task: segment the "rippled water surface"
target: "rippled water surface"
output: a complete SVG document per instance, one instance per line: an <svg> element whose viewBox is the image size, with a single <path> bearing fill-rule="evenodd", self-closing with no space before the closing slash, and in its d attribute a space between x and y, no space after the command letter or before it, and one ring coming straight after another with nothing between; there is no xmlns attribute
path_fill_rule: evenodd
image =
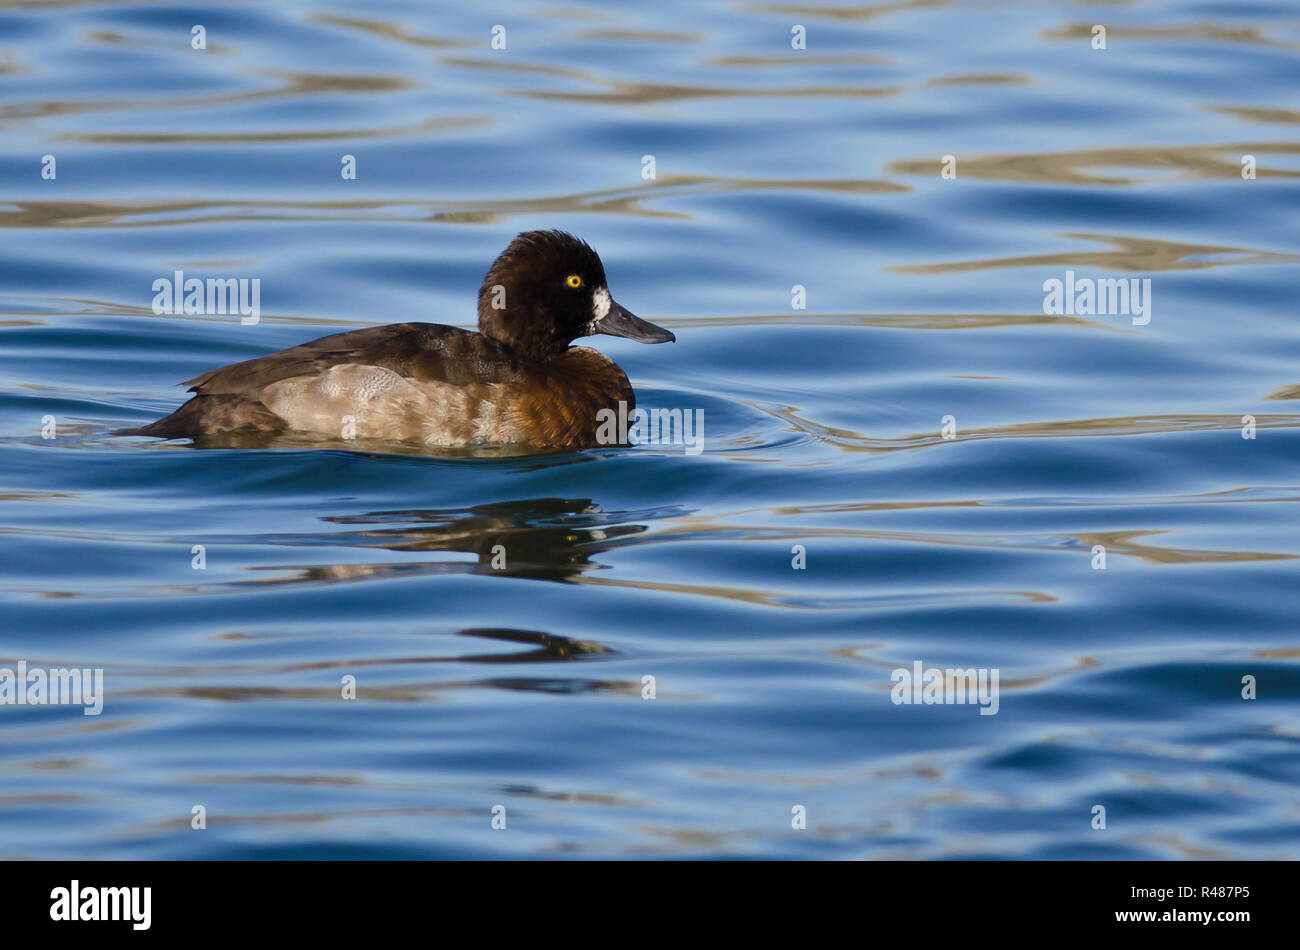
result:
<svg viewBox="0 0 1300 950"><path fill-rule="evenodd" d="M0 706L0 856L23 857L771 856L808 858L1061 857L1300 857L1300 473L1297 254L1300 250L1300 8L1286 2L564 4L9 2L0 14L0 666L102 667L107 698L98 717L64 706ZM598 339L634 380L642 406L703 409L704 452L649 445L505 459L359 445L207 449L110 434L167 413L184 399L178 380L344 328L410 320L471 325L478 281L513 234L536 227L572 229L601 251L616 298L678 334L675 346ZM260 278L262 318L154 314L152 282L173 274ZM914 665L999 670L1000 709L891 703L892 671ZM1044 314L1044 281L1149 277L1149 324L1125 314Z"/></svg>

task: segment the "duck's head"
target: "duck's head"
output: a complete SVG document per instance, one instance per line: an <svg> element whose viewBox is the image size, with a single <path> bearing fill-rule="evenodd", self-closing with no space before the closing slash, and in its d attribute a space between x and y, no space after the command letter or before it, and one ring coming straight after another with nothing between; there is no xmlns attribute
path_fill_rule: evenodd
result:
<svg viewBox="0 0 1300 950"><path fill-rule="evenodd" d="M602 333L649 343L676 341L671 332L639 318L613 300L608 290L603 264L594 250L585 242L563 231L527 231L518 235L492 265L481 286L478 303L479 331L534 359L549 359L564 352L576 338Z"/></svg>

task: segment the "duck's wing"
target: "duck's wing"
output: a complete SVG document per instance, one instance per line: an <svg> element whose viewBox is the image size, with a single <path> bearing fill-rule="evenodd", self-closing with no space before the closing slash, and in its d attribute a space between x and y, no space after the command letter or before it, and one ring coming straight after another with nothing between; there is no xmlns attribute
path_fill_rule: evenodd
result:
<svg viewBox="0 0 1300 950"><path fill-rule="evenodd" d="M518 357L490 337L453 327L419 323L400 323L334 334L250 360L215 369L182 383L200 395L237 395L256 398L264 388L279 381L295 377L321 375L336 365L357 364L382 367L409 379L456 385L517 380L522 369Z"/></svg>

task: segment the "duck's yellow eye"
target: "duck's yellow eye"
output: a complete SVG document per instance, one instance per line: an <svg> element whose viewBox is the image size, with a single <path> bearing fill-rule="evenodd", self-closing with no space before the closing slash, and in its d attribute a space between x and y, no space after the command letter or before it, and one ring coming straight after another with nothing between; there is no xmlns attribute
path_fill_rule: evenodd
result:
<svg viewBox="0 0 1300 950"><path fill-rule="evenodd" d="M580 288L582 285L582 278L576 274L567 276L566 283L570 288Z"/></svg>

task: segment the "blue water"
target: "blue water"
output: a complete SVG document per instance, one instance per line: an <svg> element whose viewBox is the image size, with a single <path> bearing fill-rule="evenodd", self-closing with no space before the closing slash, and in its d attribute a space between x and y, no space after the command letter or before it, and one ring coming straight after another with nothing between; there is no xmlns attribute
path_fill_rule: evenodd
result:
<svg viewBox="0 0 1300 950"><path fill-rule="evenodd" d="M1296 319L1300 241L1300 10L1291 2L755 4L322 3L0 2L0 665L103 668L103 714L66 706L0 706L0 856L29 858L460 857L1300 858L1300 366ZM180 405L180 379L341 329L413 319L470 325L479 279L518 230L571 229L599 249L618 300L678 334L673 346L595 340L629 372L643 406L704 410L704 452L658 444L506 459L357 445L214 449L111 436ZM261 279L261 318L153 313L153 280L186 275ZM914 665L999 670L999 709L892 703L892 672ZM1149 278L1149 324L1125 314L1044 314L1044 281Z"/></svg>

